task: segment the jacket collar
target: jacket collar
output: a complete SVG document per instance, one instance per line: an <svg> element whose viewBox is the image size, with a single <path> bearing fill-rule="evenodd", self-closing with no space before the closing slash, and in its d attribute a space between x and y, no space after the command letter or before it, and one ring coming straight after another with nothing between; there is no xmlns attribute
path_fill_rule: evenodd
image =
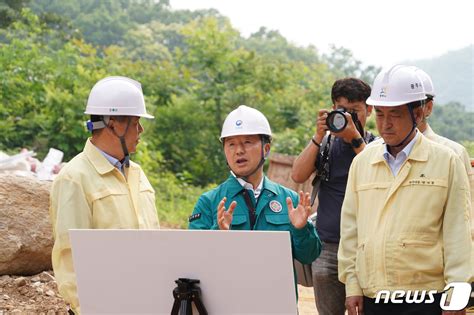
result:
<svg viewBox="0 0 474 315"><path fill-rule="evenodd" d="M428 159L428 154L426 149L427 139L420 131L419 136L410 153L406 160L427 161ZM377 146L376 153L372 158L370 163L373 164L381 163L385 161L384 157L385 147L385 143L381 143L383 144Z"/></svg>
<svg viewBox="0 0 474 315"><path fill-rule="evenodd" d="M229 197L233 197L242 192L244 188L242 186L232 174L231 174L225 183L227 187L227 191L229 192ZM271 192L276 195L277 195L278 188L278 184L275 183L270 180L265 176L264 177L262 191L263 194L263 190L267 190Z"/></svg>
<svg viewBox="0 0 474 315"><path fill-rule="evenodd" d="M265 189L271 192L275 195L279 194L278 193L278 184L270 180L265 176L264 181L262 192L264 188Z"/></svg>
<svg viewBox="0 0 474 315"><path fill-rule="evenodd" d="M426 126L425 132L424 130L423 135L428 138L432 138L432 137L436 136L436 135L428 123Z"/></svg>
<svg viewBox="0 0 474 315"><path fill-rule="evenodd" d="M85 144L84 153L85 155L89 161L94 167L98 173L102 175L112 171L116 168L100 153L100 152L92 143L90 137Z"/></svg>

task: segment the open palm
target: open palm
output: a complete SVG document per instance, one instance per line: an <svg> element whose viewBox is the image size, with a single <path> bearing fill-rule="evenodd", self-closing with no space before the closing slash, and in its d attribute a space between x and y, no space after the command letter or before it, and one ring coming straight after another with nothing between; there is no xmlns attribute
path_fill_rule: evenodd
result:
<svg viewBox="0 0 474 315"><path fill-rule="evenodd" d="M217 213L219 229L222 230L229 230L230 228L233 217L233 213L237 203L236 201L233 201L230 205L228 210L226 212L225 203L227 199L225 196L220 202L218 206Z"/></svg>
<svg viewBox="0 0 474 315"><path fill-rule="evenodd" d="M293 206L293 202L289 196L286 200L288 208L288 215L291 223L295 228L300 229L306 226L308 218L311 213L310 197L309 193L304 194L301 190L299 193L299 203L295 209Z"/></svg>

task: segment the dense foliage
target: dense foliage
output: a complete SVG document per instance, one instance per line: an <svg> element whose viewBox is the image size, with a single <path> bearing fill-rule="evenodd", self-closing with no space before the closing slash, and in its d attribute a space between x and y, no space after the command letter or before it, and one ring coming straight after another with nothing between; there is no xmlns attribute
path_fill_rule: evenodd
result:
<svg viewBox="0 0 474 315"><path fill-rule="evenodd" d="M334 47L330 55L320 56L314 47L300 48L289 43L277 32L263 29L247 38L243 38L227 19L214 10L190 11L174 11L166 1L138 0L101 1L85 0L40 0L36 1L0 1L0 17L5 17L0 25L0 127L1 133L0 150L10 150L25 147L33 148L42 158L50 146L64 151L66 161L80 152L88 135L84 127L85 117L83 113L89 91L96 81L108 75L122 75L132 77L142 83L148 109L156 116L155 121L145 121L145 131L135 159L143 166L157 192L157 204L161 220L167 225L186 226L185 219L202 191L227 177L227 168L218 139L222 123L227 113L240 104L246 104L262 110L270 120L275 140L272 150L282 153L297 154L307 142L313 129L317 110L330 107L330 87L335 79L345 76L357 76L371 82L378 69L371 67L363 68L347 49ZM457 140L473 139L472 131L461 133L449 122L436 125L453 128L453 137ZM450 107L450 117L466 123L473 120L458 107Z"/></svg>

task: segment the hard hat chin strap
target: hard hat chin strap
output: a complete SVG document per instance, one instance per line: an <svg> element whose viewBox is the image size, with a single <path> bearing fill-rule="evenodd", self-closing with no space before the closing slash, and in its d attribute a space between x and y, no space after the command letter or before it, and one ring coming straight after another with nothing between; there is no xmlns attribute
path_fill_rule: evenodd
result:
<svg viewBox="0 0 474 315"><path fill-rule="evenodd" d="M248 174L244 176L241 176L241 178L248 182L248 177L252 176L254 174L262 167L266 160L265 156L264 158L263 148L263 144L262 147L262 156L260 161L256 168L251 172Z"/></svg>
<svg viewBox="0 0 474 315"><path fill-rule="evenodd" d="M107 123L103 120L104 123L109 130L111 130L114 135L119 138L124 155L124 157L122 161L121 161L124 166L128 168L130 165L130 156L127 147L125 139L125 135L126 135L131 122L131 118L127 116L127 124L126 128L124 132L121 136L116 133L114 129L110 128Z"/></svg>

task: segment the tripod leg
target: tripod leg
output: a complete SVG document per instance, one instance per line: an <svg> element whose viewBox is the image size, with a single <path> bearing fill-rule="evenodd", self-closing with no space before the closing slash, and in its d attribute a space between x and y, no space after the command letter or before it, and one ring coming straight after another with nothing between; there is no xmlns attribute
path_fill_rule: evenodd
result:
<svg viewBox="0 0 474 315"><path fill-rule="evenodd" d="M180 306L180 302L179 299L175 299L173 305L171 313L171 315L178 315L179 313Z"/></svg>
<svg viewBox="0 0 474 315"><path fill-rule="evenodd" d="M193 295L193 300L199 313L199 315L208 315L208 313L199 295Z"/></svg>

